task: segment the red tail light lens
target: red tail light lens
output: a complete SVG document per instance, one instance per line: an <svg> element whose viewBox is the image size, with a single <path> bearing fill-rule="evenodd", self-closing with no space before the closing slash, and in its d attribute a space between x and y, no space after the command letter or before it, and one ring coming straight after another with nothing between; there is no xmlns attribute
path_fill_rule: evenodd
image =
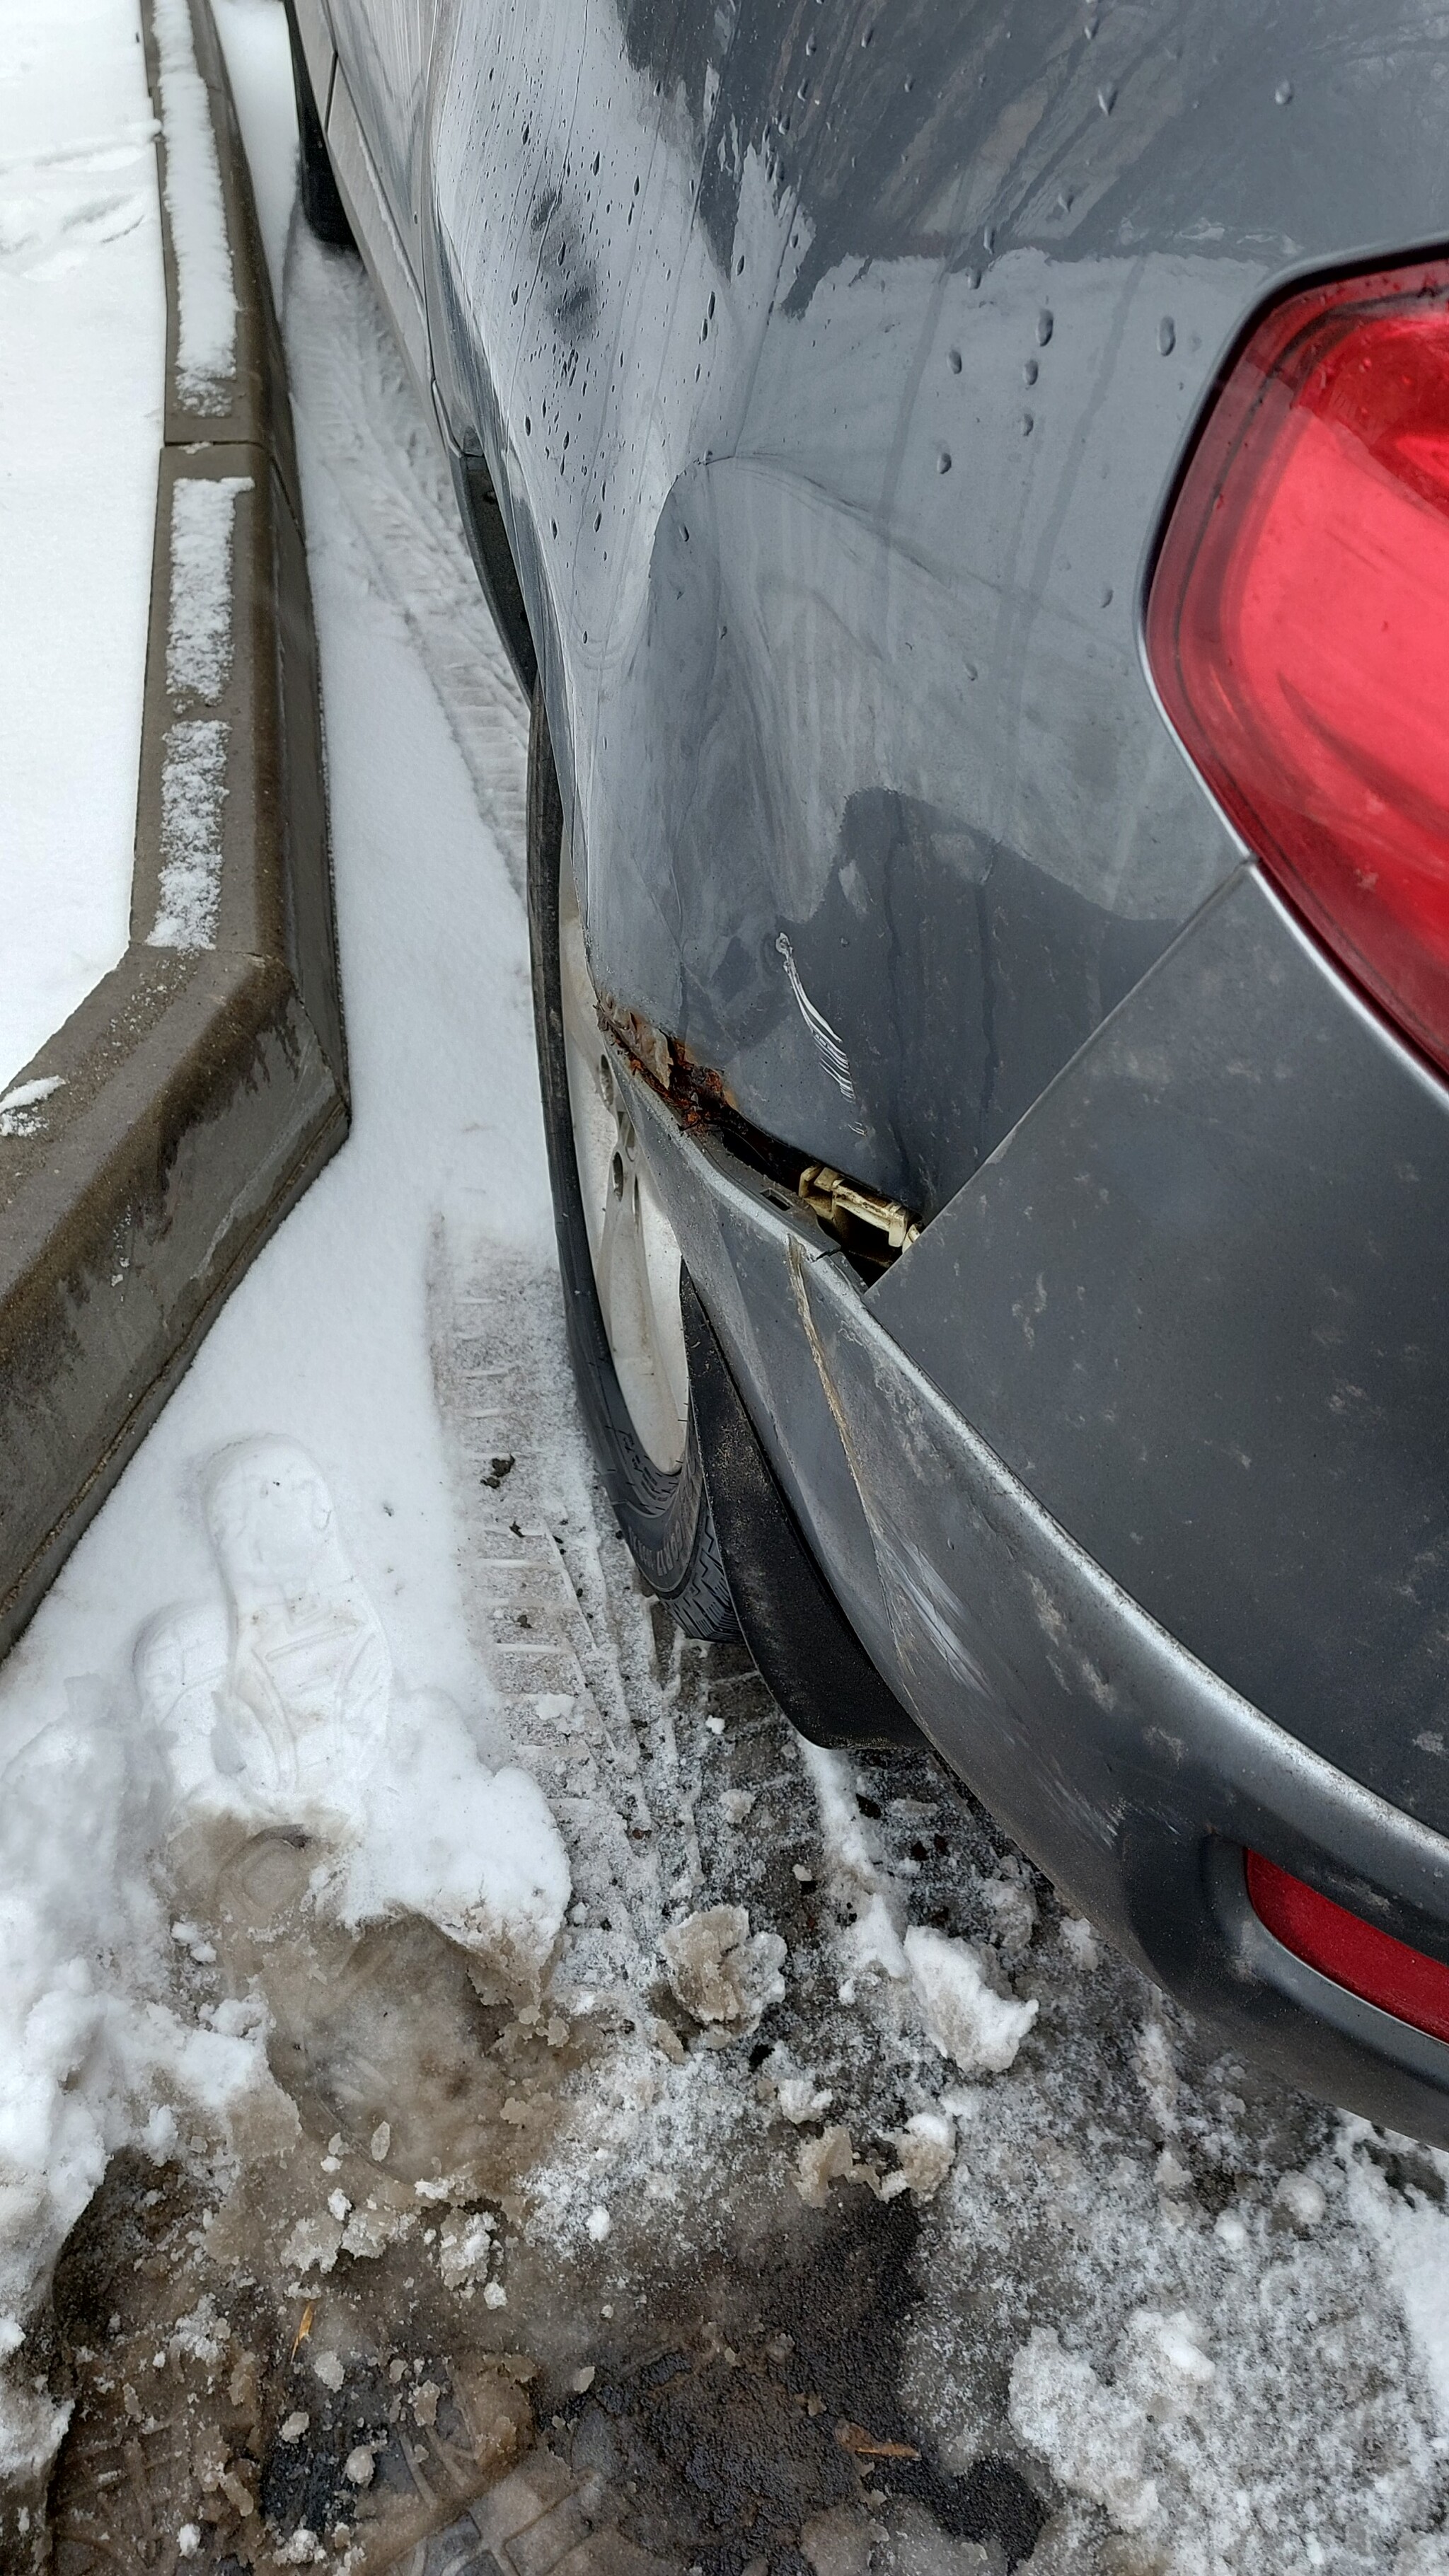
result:
<svg viewBox="0 0 1449 2576"><path fill-rule="evenodd" d="M1261 1855L1250 1851L1245 1856L1248 1893L1255 1911L1275 1938L1314 1969L1381 2009L1439 2039L1449 2041L1449 1966L1420 1952L1346 1910Z"/></svg>
<svg viewBox="0 0 1449 2576"><path fill-rule="evenodd" d="M1169 523L1148 599L1147 647L1154 678L1187 750L1245 840L1342 963L1438 1064L1449 1070L1449 264L1443 262L1316 287L1279 304L1255 330L1204 428Z"/></svg>

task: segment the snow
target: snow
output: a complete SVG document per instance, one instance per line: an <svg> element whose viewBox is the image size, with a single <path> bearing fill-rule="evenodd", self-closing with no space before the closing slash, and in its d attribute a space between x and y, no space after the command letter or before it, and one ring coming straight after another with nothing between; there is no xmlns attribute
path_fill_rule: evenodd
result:
<svg viewBox="0 0 1449 2576"><path fill-rule="evenodd" d="M1055 2328L1036 2327L1013 2365L1010 2396L1011 2422L1023 2441L1045 2458L1066 2487L1105 2508L1116 2530L1132 2533L1157 2518L1159 2500L1154 2482L1143 2474L1143 2419L1138 2409L1102 2384L1085 2358L1063 2350Z"/></svg>
<svg viewBox="0 0 1449 2576"><path fill-rule="evenodd" d="M146 943L152 947L199 951L214 947L218 921L223 860L222 811L227 792L226 778L229 726L219 719L193 719L169 725L163 747L160 900Z"/></svg>
<svg viewBox="0 0 1449 2576"><path fill-rule="evenodd" d="M165 316L154 134L135 0L32 0L0 18L0 545L6 605L0 643L0 1087L12 1080L122 956L128 936L142 702L163 392Z"/></svg>
<svg viewBox="0 0 1449 2576"><path fill-rule="evenodd" d="M178 313L177 378L181 403L202 415L229 411L235 366L237 303L219 166L207 92L197 67L188 0L152 0L166 153L166 201L176 268Z"/></svg>
<svg viewBox="0 0 1449 2576"><path fill-rule="evenodd" d="M489 1734L490 1695L462 1618L453 1496L433 1394L426 1302L442 1228L476 1235L482 1210L514 1241L543 1247L548 1219L529 1028L524 922L437 696L369 573L355 519L312 442L304 465L327 702L339 912L355 1099L354 1135L244 1281L158 1424L0 1674L0 1825L5 1851L0 2121L0 2311L23 2323L69 2229L122 2144L166 2157L192 2127L232 2154L284 2113L265 2066L265 2017L244 2035L186 2022L172 2001L176 1877L209 1865L220 1835L266 1815L309 1827L321 1845L313 1907L353 1922L420 1905L508 1986L540 1978L567 1899L568 1867L540 1793ZM216 719L173 725L167 740L163 892L153 940L192 945L212 937L223 759ZM85 596L135 612L139 695L159 419L152 409L143 550L127 564L125 519L93 538ZM22 2348L0 2404L0 2475L49 2456L64 2422L25 2382ZM70 130L94 131L117 92L130 119L133 83L100 48L105 12L55 20L96 37L101 79L83 88ZM221 364L214 261L202 261L192 309L191 359ZM195 584L188 651L211 654L210 575ZM127 894L139 705L125 779ZM172 50L173 95L187 116L185 62ZM480 1014L498 1034L491 1057L475 1044ZM75 593L67 611L68 644L87 622ZM519 753L522 718L511 691L505 705ZM215 573L214 520L198 547ZM324 306L331 281L319 262L312 283Z"/></svg>
<svg viewBox="0 0 1449 2576"><path fill-rule="evenodd" d="M0 1948L6 1967L0 1990L0 2311L5 2345L17 2352L36 2290L118 2146L132 2142L161 2159L177 2145L173 2100L187 2097L196 2119L213 2118L228 2144L237 2144L249 2110L260 2112L257 2140L267 2126L273 2091L258 2040L185 2025L169 2007L166 1916L144 1865L162 1786L152 1747L129 1738L101 1687L73 1682L67 1712L32 1732L0 1770ZM0 2407L0 2475L13 2476L54 2447L65 2421L17 2377L8 2381Z"/></svg>
<svg viewBox="0 0 1449 2576"><path fill-rule="evenodd" d="M173 487L171 523L170 605L167 659L167 688L174 695L188 690L215 702L229 678L232 659L232 581L233 525L236 496L253 488L250 476L230 476L221 478L183 478Z"/></svg>
<svg viewBox="0 0 1449 2576"><path fill-rule="evenodd" d="M36 1078L13 1086L0 1097L0 1136L23 1136L35 1133L43 1122L37 1114L42 1104L64 1085L66 1079L60 1075Z"/></svg>
<svg viewBox="0 0 1449 2576"><path fill-rule="evenodd" d="M839 1944L847 1971L840 1999L853 2000L857 1978L875 1971L912 1989L929 2039L966 2074L1005 2072L1035 2020L1038 2006L998 1992L980 1954L968 1944L920 1924L901 1931L904 1897L881 1870L852 1783L850 1765L842 1755L803 1743L800 1756L815 1788L834 1886L854 1918ZM1000 1929L1003 1966L1024 1955L1036 1923L1036 1901L1015 1873L981 1882L981 1893Z"/></svg>
<svg viewBox="0 0 1449 2576"><path fill-rule="evenodd" d="M235 1443L210 1464L203 1504L226 1596L149 1624L137 1646L136 1672L142 1710L166 1751L175 1798L167 1833L188 1837L193 1886L197 1829L217 1825L227 1834L302 1828L328 1857L311 1871L312 1904L351 1927L409 1912L432 1921L520 2000L540 1992L569 1900L569 1864L535 1781L515 1768L485 1773L461 1715L442 1693L398 1691L383 1625L353 1570L324 1479L298 1444L273 1437Z"/></svg>
<svg viewBox="0 0 1449 2576"><path fill-rule="evenodd" d="M216 2120L226 2144L294 2130L295 2114L271 2081L263 2051L267 2014L232 2007L232 2027L187 2027L165 2000L168 1939L162 1884L215 1908L216 1881L241 1844L273 1828L306 1837L310 1910L350 1926L412 1912L439 1924L498 1992L520 1999L540 1991L569 1900L569 1866L542 1795L522 1771L485 1772L459 1713L440 1695L398 1692L382 1624L353 1572L323 1479L293 1442L256 1438L223 1451L206 1476L204 1508L221 1584L214 1597L147 1623L136 1644L133 1697L72 1684L69 1711L33 1736L0 1773L0 1868L4 1881L0 2157L11 2179L0 2199L0 2288L9 2350L18 2351L36 2289L118 2145L135 2142L161 2158L176 2146L175 2101ZM337 2189L327 2200L334 2234L296 2231L290 2257L299 2268L331 2269L339 2251L374 2257L400 2230L392 2215L361 2212ZM65 2425L13 2388L0 2459L10 2474L57 2441ZM195 1958L216 1956L184 1919L169 1926ZM207 2321L188 2320L189 2351Z"/></svg>
<svg viewBox="0 0 1449 2576"><path fill-rule="evenodd" d="M1409 2140L1389 2137L1389 2147L1409 2156L1418 2188L1391 2189L1381 2159L1351 2149L1372 2147L1374 2135L1367 2122L1356 2118L1344 2123L1344 2143L1349 2156L1350 2202L1356 2220L1379 2249L1402 2305L1406 2322L1434 2401L1445 2446L1449 2450L1449 2223L1446 2219L1446 2198L1449 2194L1449 2152L1417 2150ZM1293 2176L1295 2187L1312 2178ZM1307 2223L1316 2224L1319 2213L1315 2208Z"/></svg>

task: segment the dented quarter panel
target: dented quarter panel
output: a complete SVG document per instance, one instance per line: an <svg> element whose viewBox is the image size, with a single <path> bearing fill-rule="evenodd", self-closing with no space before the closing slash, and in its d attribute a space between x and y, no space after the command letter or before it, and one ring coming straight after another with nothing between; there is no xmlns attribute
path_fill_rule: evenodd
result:
<svg viewBox="0 0 1449 2576"><path fill-rule="evenodd" d="M585 913L599 981L718 1070L750 1120L930 1215L952 1196L1237 861L1232 838L1177 756L1142 672L1135 631L1144 555L1182 444L1225 351L1264 292L1304 267L1430 240L1445 224L1438 12L1424 0L1307 0L1293 11L1036 0L1010 10L918 0L683 6L679 0L444 0L431 80L424 229L439 388L457 436L482 441L512 527L586 869ZM845 1081L796 989L844 1055Z"/></svg>

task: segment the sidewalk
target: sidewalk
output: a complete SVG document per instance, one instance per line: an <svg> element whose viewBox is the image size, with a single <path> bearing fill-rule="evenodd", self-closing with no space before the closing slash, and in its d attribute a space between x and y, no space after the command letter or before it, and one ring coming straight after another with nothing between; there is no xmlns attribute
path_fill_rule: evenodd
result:
<svg viewBox="0 0 1449 2576"><path fill-rule="evenodd" d="M121 955L127 943L158 459L163 423L166 318L154 128L134 0L35 0L6 12L0 32L0 552L5 568L0 670L0 1095ZM0 1097L0 1121L28 1105Z"/></svg>

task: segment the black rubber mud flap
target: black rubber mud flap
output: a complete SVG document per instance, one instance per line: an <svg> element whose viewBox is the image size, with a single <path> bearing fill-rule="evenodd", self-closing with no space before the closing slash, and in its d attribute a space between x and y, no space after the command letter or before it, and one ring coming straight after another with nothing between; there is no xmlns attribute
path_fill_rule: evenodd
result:
<svg viewBox="0 0 1449 2576"><path fill-rule="evenodd" d="M681 1277L681 1298L694 1414L698 1425L707 1491L740 1629L761 1673L790 1721L808 1741L829 1748L920 1747L924 1740L866 1655L815 1563L746 1411L703 1305L686 1271Z"/></svg>

